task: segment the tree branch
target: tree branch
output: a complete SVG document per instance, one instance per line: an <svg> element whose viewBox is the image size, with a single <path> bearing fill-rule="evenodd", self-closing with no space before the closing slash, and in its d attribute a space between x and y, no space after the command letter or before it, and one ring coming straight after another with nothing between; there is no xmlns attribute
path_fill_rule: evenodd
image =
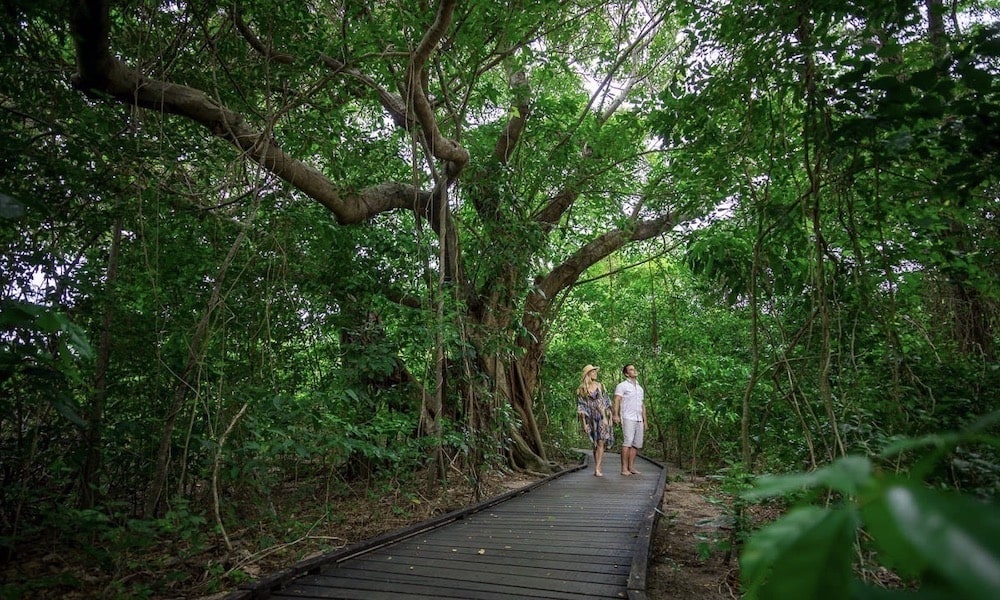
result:
<svg viewBox="0 0 1000 600"><path fill-rule="evenodd" d="M200 124L238 148L250 159L259 164L330 210L341 224L359 223L388 210L407 209L421 213L427 209L432 195L407 184L388 182L353 193L345 193L314 167L288 155L275 140L250 126L241 115L222 106L201 90L145 77L113 56L110 49L109 0L78 0L72 8L71 27L76 45L77 71L73 78L73 85L90 96L101 98L109 97L121 103L185 117Z"/></svg>
<svg viewBox="0 0 1000 600"><path fill-rule="evenodd" d="M491 161L484 165L482 170L477 172L470 182L470 188L477 188L475 193L470 194L477 212L483 220L495 221L499 218L502 199L496 188L500 174L500 167L508 164L520 140L530 113L530 97L531 91L526 75L523 70L508 72L508 80L513 99L513 111L495 143Z"/></svg>
<svg viewBox="0 0 1000 600"><path fill-rule="evenodd" d="M535 217L536 221L541 224L546 232L551 231L558 223L564 214L573 204L579 196L579 193L571 187L563 188L563 189L553 197Z"/></svg>
<svg viewBox="0 0 1000 600"><path fill-rule="evenodd" d="M565 261L556 267L535 284L549 299L553 297L574 283L585 270L629 243L653 238L672 229L676 223L672 214L668 213L655 219L638 222L629 230L615 230L604 233L580 248Z"/></svg>
<svg viewBox="0 0 1000 600"><path fill-rule="evenodd" d="M256 51L266 58L284 64L290 64L294 62L294 57L289 54L277 52L272 49L255 35L243 18L238 9L234 9L232 13L234 23L237 29L243 37L250 45Z"/></svg>
<svg viewBox="0 0 1000 600"><path fill-rule="evenodd" d="M395 124L402 129L409 131L416 123L408 116L405 104L399 96L390 92L359 70L349 67L338 59L321 54L321 60L336 73L341 73L360 82L369 88L375 91L383 108L387 111Z"/></svg>
<svg viewBox="0 0 1000 600"><path fill-rule="evenodd" d="M655 219L637 222L631 229L609 231L587 243L544 276L536 279L535 285L528 294L522 323L527 331L531 332L537 336L547 317L549 307L559 294L577 281L582 273L588 268L629 243L653 238L667 232L675 226L676 222L674 215L668 213Z"/></svg>
<svg viewBox="0 0 1000 600"><path fill-rule="evenodd" d="M495 144L493 156L494 160L500 164L507 164L519 140L530 112L529 98L531 93L526 74L521 70L509 74L509 84L514 96L514 112Z"/></svg>
<svg viewBox="0 0 1000 600"><path fill-rule="evenodd" d="M434 156L447 162L446 173L451 180L457 177L469 161L469 153L455 141L445 138L439 130L432 106L427 97L424 85L426 64L434 50L440 42L452 19L457 0L441 0L434 22L428 30L412 54L406 77L407 108L412 107L412 113L420 125L428 144Z"/></svg>

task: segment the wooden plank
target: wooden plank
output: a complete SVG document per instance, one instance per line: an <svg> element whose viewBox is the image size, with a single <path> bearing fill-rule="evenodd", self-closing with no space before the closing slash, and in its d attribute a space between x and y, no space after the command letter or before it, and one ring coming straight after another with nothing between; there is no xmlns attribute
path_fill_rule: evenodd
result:
<svg viewBox="0 0 1000 600"><path fill-rule="evenodd" d="M580 547L572 547L568 546L539 548L539 544L526 544L522 546L513 546L508 549L501 546L488 547L477 544L470 545L432 544L428 544L415 547L415 551L454 558L462 556L476 556L479 550L485 550L490 555L502 556L515 554L533 557L539 560L593 560L613 557L631 561L634 554L633 549L617 548L604 548L592 546Z"/></svg>
<svg viewBox="0 0 1000 600"><path fill-rule="evenodd" d="M551 545L580 544L587 544L587 539L601 540L601 543L626 544L629 549L633 548L637 531L634 526L630 531L587 531L583 530L567 531L558 529L550 531L519 531L483 530L449 531L449 535L440 535L426 538L416 543L437 544L465 544L484 543L494 545L502 543L514 544L544 540Z"/></svg>
<svg viewBox="0 0 1000 600"><path fill-rule="evenodd" d="M559 589L542 589L538 583L551 583L551 580L522 580L510 579L504 583L491 583L477 580L450 582L439 574L433 574L428 576L414 575L400 581L381 579L376 575L358 574L342 581L314 576L307 576L296 582L295 586L275 593L271 598L366 598L409 599L413 597L454 598L485 600L489 599L544 598L562 600L575 600L583 598L626 598L623 582L618 585L591 585L571 582ZM356 593L360 591L367 592L367 595Z"/></svg>
<svg viewBox="0 0 1000 600"><path fill-rule="evenodd" d="M304 586L292 590L277 592L269 597L278 600L438 600L446 599L469 600L509 600L528 599L551 600L576 600L620 598L627 598L624 593L614 592L611 596L599 589L592 593L564 593L546 592L540 593L534 590L523 588L506 588L500 591L490 590L443 589L418 585L414 585L403 591L390 587L383 589L374 589L370 586L359 586L355 588L345 588L335 589Z"/></svg>
<svg viewBox="0 0 1000 600"><path fill-rule="evenodd" d="M476 551L466 552L437 552L431 553L400 550L383 559L404 562L420 559L433 560L444 562L459 561L473 562L486 565L496 565L547 564L565 569L564 565L613 565L616 569L623 565L630 566L633 558L632 553L617 551L583 553L566 551L562 552L554 552L529 549L516 548L509 550L491 550L480 556ZM373 557L377 560L383 557Z"/></svg>
<svg viewBox="0 0 1000 600"><path fill-rule="evenodd" d="M369 570L358 567L344 567L315 576L308 576L297 583L313 582L317 585L331 585L335 582L351 581L359 579L398 583L402 589L415 581L420 581L443 588L476 589L487 589L481 586L502 588L509 587L526 587L540 591L570 591L581 594L583 589L592 588L623 590L628 576L626 567L621 569L622 573L616 576L604 575L598 578L583 579L578 572L553 571L544 569L498 570L479 569L473 570L456 569L451 565L440 565L422 570L408 568L401 570Z"/></svg>
<svg viewBox="0 0 1000 600"><path fill-rule="evenodd" d="M414 573L421 573L445 567L462 577L481 572L509 574L520 577L546 576L554 578L572 578L591 583L607 583L623 580L627 577L627 565L616 565L611 562L596 564L568 563L564 565L552 564L545 564L513 558L509 561L497 562L486 562L457 560L444 563L437 561L414 557L409 560L355 561L342 565L335 570L323 571L324 575L339 575L341 569L351 568L377 572L401 574Z"/></svg>

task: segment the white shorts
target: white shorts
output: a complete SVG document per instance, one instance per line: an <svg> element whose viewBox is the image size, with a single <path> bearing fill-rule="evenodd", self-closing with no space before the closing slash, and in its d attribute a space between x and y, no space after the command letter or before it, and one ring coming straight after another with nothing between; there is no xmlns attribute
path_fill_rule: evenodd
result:
<svg viewBox="0 0 1000 600"><path fill-rule="evenodd" d="M628 419L622 419L622 426L623 438L622 447L642 448L643 444L644 423L641 421L636 421Z"/></svg>

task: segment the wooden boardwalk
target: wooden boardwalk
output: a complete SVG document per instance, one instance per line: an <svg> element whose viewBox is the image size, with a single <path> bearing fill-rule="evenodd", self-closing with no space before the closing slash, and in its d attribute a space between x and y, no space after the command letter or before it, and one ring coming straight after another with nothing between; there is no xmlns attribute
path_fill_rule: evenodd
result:
<svg viewBox="0 0 1000 600"><path fill-rule="evenodd" d="M666 468L641 456L635 463L642 475L620 476L617 453L605 456L604 478L595 477L589 464L570 469L532 485L471 507L335 552L308 560L247 585L227 596L225 600L278 599L313 599L416 600L473 599L477 600L623 598L639 600L645 597L647 559L666 479Z"/></svg>

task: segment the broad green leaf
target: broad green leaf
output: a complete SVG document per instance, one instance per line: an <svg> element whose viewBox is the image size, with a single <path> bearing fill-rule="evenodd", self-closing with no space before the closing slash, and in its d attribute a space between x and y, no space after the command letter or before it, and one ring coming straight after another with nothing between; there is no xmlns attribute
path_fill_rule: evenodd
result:
<svg viewBox="0 0 1000 600"><path fill-rule="evenodd" d="M0 304L0 326L13 326L17 327L28 326L30 327L35 319L44 311L44 307L25 302L5 301Z"/></svg>
<svg viewBox="0 0 1000 600"><path fill-rule="evenodd" d="M72 323L68 323L65 331L67 338L67 345L76 350L82 359L89 359L93 357L93 349L88 339L84 330L80 327Z"/></svg>
<svg viewBox="0 0 1000 600"><path fill-rule="evenodd" d="M910 76L907 82L911 85L921 90L926 91L932 88L939 77L939 74L936 69L925 69L914 73Z"/></svg>
<svg viewBox="0 0 1000 600"><path fill-rule="evenodd" d="M994 84L995 80L994 76L989 73L970 65L964 65L959 72L965 85L977 92L986 94L990 92Z"/></svg>
<svg viewBox="0 0 1000 600"><path fill-rule="evenodd" d="M931 434L917 438L907 438L895 441L884 449L880 455L884 458L889 458L895 456L904 452L927 447L934 447L938 448L952 445L959 440L957 434Z"/></svg>
<svg viewBox="0 0 1000 600"><path fill-rule="evenodd" d="M888 563L913 576L931 572L958 590L975 598L1000 598L1000 511L996 505L978 502L967 497L945 493L917 486L891 485L861 509L865 524L882 550Z"/></svg>
<svg viewBox="0 0 1000 600"><path fill-rule="evenodd" d="M792 510L784 517L754 534L745 547L741 556L741 575L748 597L763 600L797 598L848 598L856 521L855 514L847 509L824 509L816 507L805 507Z"/></svg>
<svg viewBox="0 0 1000 600"><path fill-rule="evenodd" d="M53 333L59 331L63 328L65 321L57 312L46 311L41 313L35 321L35 325L38 330L47 333Z"/></svg>
<svg viewBox="0 0 1000 600"><path fill-rule="evenodd" d="M814 472L762 477L758 479L755 488L745 493L744 497L750 500L779 496L819 486L825 486L849 495L855 494L870 481L872 469L870 460L864 457L851 456L843 458L830 465L818 469Z"/></svg>
<svg viewBox="0 0 1000 600"><path fill-rule="evenodd" d="M80 414L78 408L72 400L66 397L60 396L52 400L52 405L58 413L74 424L81 428L86 426L87 422Z"/></svg>

